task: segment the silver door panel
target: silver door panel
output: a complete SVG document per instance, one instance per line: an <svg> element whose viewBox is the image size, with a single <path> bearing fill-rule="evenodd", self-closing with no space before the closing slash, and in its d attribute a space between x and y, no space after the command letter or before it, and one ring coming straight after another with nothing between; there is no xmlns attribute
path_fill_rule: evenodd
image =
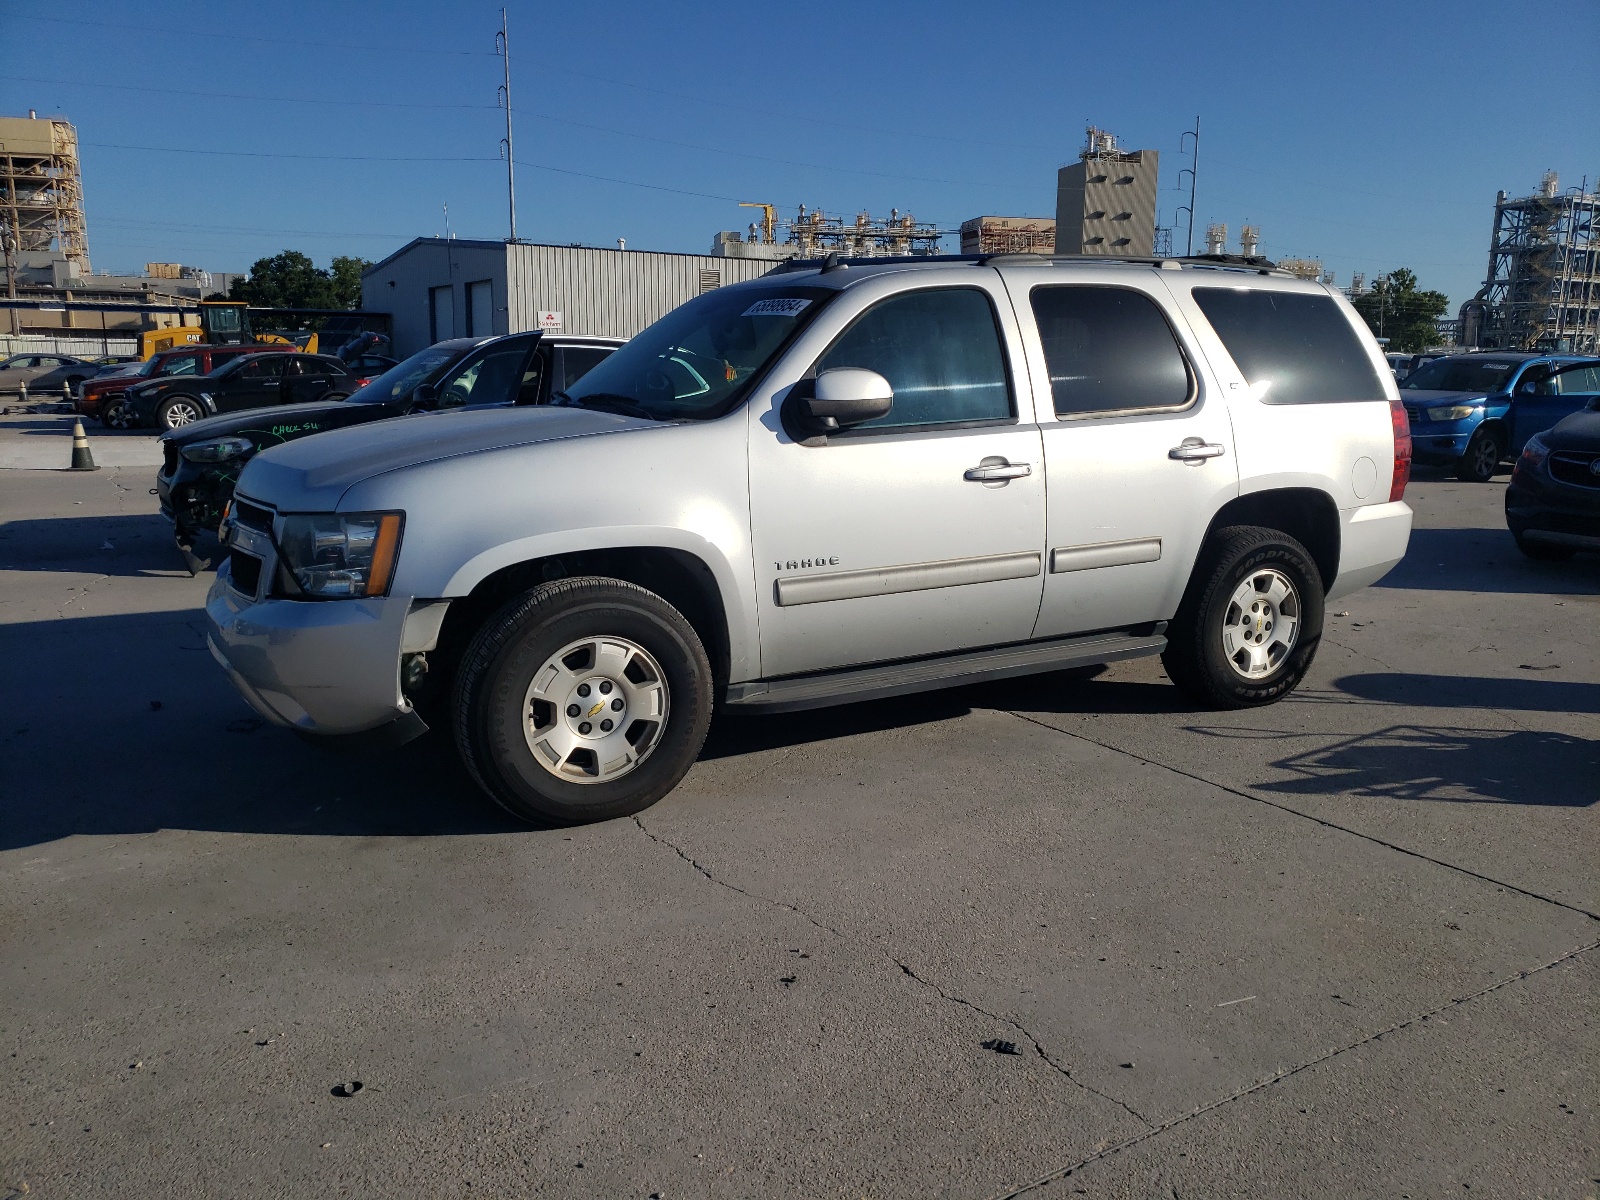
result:
<svg viewBox="0 0 1600 1200"><path fill-rule="evenodd" d="M982 583L1034 578L1040 574L1042 557L1038 552L1020 552L854 571L834 572L819 575L782 577L776 581L776 602L780 607L903 593Z"/></svg>

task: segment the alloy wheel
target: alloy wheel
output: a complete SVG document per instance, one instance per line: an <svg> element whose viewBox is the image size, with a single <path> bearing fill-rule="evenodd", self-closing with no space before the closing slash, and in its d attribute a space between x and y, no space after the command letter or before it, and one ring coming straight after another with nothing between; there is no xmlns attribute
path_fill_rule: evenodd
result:
<svg viewBox="0 0 1600 1200"><path fill-rule="evenodd" d="M1287 576L1275 568L1254 572L1240 583L1231 597L1224 614L1221 632L1224 656L1236 674L1247 680L1258 680L1272 673L1284 662L1298 641L1301 621L1301 606L1299 594Z"/></svg>
<svg viewBox="0 0 1600 1200"><path fill-rule="evenodd" d="M532 755L547 772L570 783L593 784L617 779L635 770L659 743L669 715L669 691L665 674L653 656L639 644L622 637L596 636L572 642L548 658L535 672L524 699L524 732Z"/></svg>

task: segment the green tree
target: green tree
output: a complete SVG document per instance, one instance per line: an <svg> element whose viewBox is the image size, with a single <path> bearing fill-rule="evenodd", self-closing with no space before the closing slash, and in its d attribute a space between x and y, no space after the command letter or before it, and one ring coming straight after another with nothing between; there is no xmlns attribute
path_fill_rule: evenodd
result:
<svg viewBox="0 0 1600 1200"><path fill-rule="evenodd" d="M353 309L360 307L362 294L361 276L364 270L373 265L369 260L352 256L335 256L332 260L330 278L333 301L332 307Z"/></svg>
<svg viewBox="0 0 1600 1200"><path fill-rule="evenodd" d="M357 257L334 256L331 271L316 267L311 258L298 251L286 250L276 255L256 260L247 279L234 282L229 299L243 300L255 307L348 309L360 306L360 272L371 263Z"/></svg>
<svg viewBox="0 0 1600 1200"><path fill-rule="evenodd" d="M1388 339L1389 349L1401 352L1417 353L1433 346L1439 341L1437 322L1448 310L1448 298L1443 292L1418 290L1416 274L1405 268L1399 268L1375 280L1372 290L1353 299L1352 303L1376 336Z"/></svg>

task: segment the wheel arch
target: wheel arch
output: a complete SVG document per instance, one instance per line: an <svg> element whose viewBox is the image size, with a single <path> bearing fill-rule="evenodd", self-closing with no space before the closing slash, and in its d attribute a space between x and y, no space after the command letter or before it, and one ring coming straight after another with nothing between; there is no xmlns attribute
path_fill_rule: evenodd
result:
<svg viewBox="0 0 1600 1200"><path fill-rule="evenodd" d="M1300 542L1311 554L1322 580L1325 594L1338 577L1341 549L1340 519L1337 504L1329 493L1313 487L1289 487L1246 493L1228 501L1213 517L1202 545L1209 544L1218 529L1238 525L1252 525L1279 530Z"/></svg>
<svg viewBox="0 0 1600 1200"><path fill-rule="evenodd" d="M580 576L602 576L632 583L660 596L680 612L698 634L712 665L714 683L719 695L729 679L733 656L728 615L722 592L711 566L695 554L678 548L646 545L610 547L553 554L505 565L481 578L466 596L451 600L440 629L437 647L429 656L445 681L452 675L472 637L484 622L512 598L546 582Z"/></svg>

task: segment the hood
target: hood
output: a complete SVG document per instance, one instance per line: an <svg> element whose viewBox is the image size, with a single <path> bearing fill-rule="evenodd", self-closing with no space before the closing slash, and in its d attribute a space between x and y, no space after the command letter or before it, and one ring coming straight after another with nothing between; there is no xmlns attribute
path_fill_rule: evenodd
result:
<svg viewBox="0 0 1600 1200"><path fill-rule="evenodd" d="M332 511L350 485L383 473L442 459L592 435L664 427L642 419L577 408L533 406L419 414L328 432L272 448L254 457L239 478L238 491L289 511Z"/></svg>
<svg viewBox="0 0 1600 1200"><path fill-rule="evenodd" d="M1493 394L1480 391L1449 391L1418 389L1407 389L1402 386L1398 391L1403 404L1420 408L1437 407L1449 404L1464 404L1485 402Z"/></svg>
<svg viewBox="0 0 1600 1200"><path fill-rule="evenodd" d="M272 440L271 431L278 426L298 426L346 417L352 407L340 400L261 408L212 416L163 434L161 440L182 446L217 437L241 435L250 436L265 434ZM366 405L357 407L373 410L361 415L368 420L387 415L382 406ZM352 424L356 421L340 421Z"/></svg>
<svg viewBox="0 0 1600 1200"><path fill-rule="evenodd" d="M1554 450L1590 452L1600 452L1600 412L1580 411L1564 418L1550 429L1538 435L1544 443Z"/></svg>

